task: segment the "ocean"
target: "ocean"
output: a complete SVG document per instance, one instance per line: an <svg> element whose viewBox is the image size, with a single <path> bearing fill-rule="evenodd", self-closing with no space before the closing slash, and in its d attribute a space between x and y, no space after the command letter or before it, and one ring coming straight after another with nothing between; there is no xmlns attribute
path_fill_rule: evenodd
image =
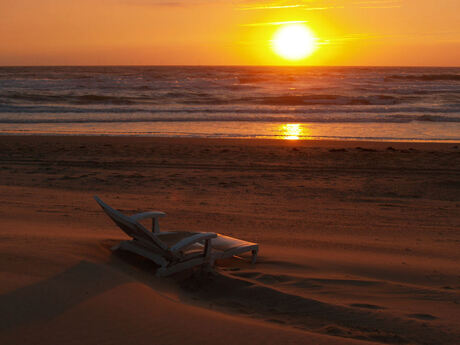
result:
<svg viewBox="0 0 460 345"><path fill-rule="evenodd" d="M0 134L103 135L240 138L317 139L402 141L423 141L460 142L460 68L372 67L221 67L164 66L125 67L108 66L104 67L0 67Z"/></svg>

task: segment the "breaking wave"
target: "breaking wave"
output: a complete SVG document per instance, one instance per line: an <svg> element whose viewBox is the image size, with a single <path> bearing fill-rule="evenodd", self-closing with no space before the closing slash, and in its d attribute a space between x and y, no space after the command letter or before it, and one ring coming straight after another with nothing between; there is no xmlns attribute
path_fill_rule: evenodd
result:
<svg viewBox="0 0 460 345"><path fill-rule="evenodd" d="M425 74L421 75L391 75L384 78L385 81L403 80L426 81L460 81L460 74Z"/></svg>
<svg viewBox="0 0 460 345"><path fill-rule="evenodd" d="M194 116L182 113L180 114L176 113L172 116L165 116L161 113L148 115L119 114L118 116L113 114L109 117L105 116L107 114L88 114L83 117L77 117L71 116L67 117L33 116L23 116L14 118L0 117L0 123L9 124L27 124L50 123L117 123L121 122L126 123L151 122L284 122L313 123L406 123L418 121L421 122L443 122L460 123L460 116L420 115L400 115L400 114L380 116L360 116L356 114L353 116L346 114L342 115L338 114L325 116L321 114L307 114L303 115L297 114L286 114L282 115L276 114L236 114L224 113L217 115L205 115L201 113Z"/></svg>

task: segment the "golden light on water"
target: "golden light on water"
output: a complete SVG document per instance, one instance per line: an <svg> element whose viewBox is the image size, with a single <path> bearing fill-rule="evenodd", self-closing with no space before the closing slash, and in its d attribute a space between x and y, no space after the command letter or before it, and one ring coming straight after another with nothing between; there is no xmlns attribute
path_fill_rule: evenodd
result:
<svg viewBox="0 0 460 345"><path fill-rule="evenodd" d="M302 137L303 138L307 136L308 132L301 124L283 124L285 125L281 125L279 129L281 138L287 140L297 140L301 138Z"/></svg>
<svg viewBox="0 0 460 345"><path fill-rule="evenodd" d="M272 43L272 47L276 54L285 59L293 61L304 59L312 54L316 49L316 38L312 31L304 24L296 23L281 26L275 33Z"/></svg>

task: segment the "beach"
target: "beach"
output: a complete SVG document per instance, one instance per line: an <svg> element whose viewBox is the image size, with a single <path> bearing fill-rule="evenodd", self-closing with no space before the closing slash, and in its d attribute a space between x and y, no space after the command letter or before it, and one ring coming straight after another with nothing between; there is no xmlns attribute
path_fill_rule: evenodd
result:
<svg viewBox="0 0 460 345"><path fill-rule="evenodd" d="M0 141L0 271L0 344L7 344L323 344L458 344L460 339L460 275L458 263L460 259L460 147L454 143L213 139L90 136L32 136L1 136ZM94 194L127 215L148 210L162 210L168 215L160 221L161 230L213 231L260 244L259 258L256 264L236 258L218 262L213 274L203 275L197 270L189 270L164 279L156 277L154 264L128 253L112 253L110 247L127 238L106 216L93 199Z"/></svg>

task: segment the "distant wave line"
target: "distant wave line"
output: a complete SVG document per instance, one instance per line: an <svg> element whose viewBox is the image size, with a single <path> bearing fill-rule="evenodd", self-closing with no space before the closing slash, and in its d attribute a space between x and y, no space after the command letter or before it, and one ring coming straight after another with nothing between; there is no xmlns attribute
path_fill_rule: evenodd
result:
<svg viewBox="0 0 460 345"><path fill-rule="evenodd" d="M392 106L390 107L386 104L380 105L371 105L364 107L360 105L327 104L318 108L307 104L304 106L293 107L292 105L279 106L275 108L268 105L263 105L243 108L233 107L211 107L173 108L144 108L126 107L118 108L114 107L94 108L88 108L65 106L22 106L0 105L0 114L105 114L137 114L141 113L150 114L240 114L265 114L275 114L273 115L286 114L298 115L307 114L311 115L318 114L343 114L350 117L354 114L368 114L371 116L374 114L402 114L400 113L429 115L432 114L456 114L460 113L460 104L453 104L449 106L441 107L405 106Z"/></svg>
<svg viewBox="0 0 460 345"><path fill-rule="evenodd" d="M333 117L328 118L308 117L279 116L269 117L254 117L250 116L246 117L234 117L230 116L224 117L184 117L172 118L152 117L118 118L65 119L0 119L0 123L7 124L52 124L91 123L139 123L144 122L148 123L163 122L169 123L170 122L253 122L258 123L262 122L275 123L284 123L288 122L295 123L408 123L416 121L419 122L443 122L460 123L460 117L450 117L434 115L421 115L417 116L397 115L382 117L371 117L367 118L363 117L357 118Z"/></svg>
<svg viewBox="0 0 460 345"><path fill-rule="evenodd" d="M460 74L425 74L419 75L421 74L416 74L414 75L393 75L387 76L383 79L386 81L399 80L405 80L426 81L460 81Z"/></svg>
<svg viewBox="0 0 460 345"><path fill-rule="evenodd" d="M193 92L188 90L163 92L148 94L132 95L80 94L65 93L61 94L57 93L53 94L47 93L9 91L0 93L0 106L15 106L21 102L28 104L52 103L78 105L118 105L129 106L138 104L153 105L169 104L174 105L200 104L219 105L225 104L282 105L372 105L395 104L424 100L418 96L435 93L451 97L451 95L457 96L460 102L460 90L452 85L450 89L445 87L441 90L414 90L401 92L398 88L393 91L386 88L387 92L378 94L373 93L365 95L348 95L323 93L301 92L278 94L260 95L260 92L251 94L238 92L230 96L223 94L213 94L212 92L198 91ZM385 77L385 81L417 80L432 81L439 80L460 81L460 75L424 75L420 76L404 75L394 75ZM239 89L236 87L245 87L242 91L246 90L247 85L232 85L223 87L227 89ZM240 83L249 83L244 78Z"/></svg>

